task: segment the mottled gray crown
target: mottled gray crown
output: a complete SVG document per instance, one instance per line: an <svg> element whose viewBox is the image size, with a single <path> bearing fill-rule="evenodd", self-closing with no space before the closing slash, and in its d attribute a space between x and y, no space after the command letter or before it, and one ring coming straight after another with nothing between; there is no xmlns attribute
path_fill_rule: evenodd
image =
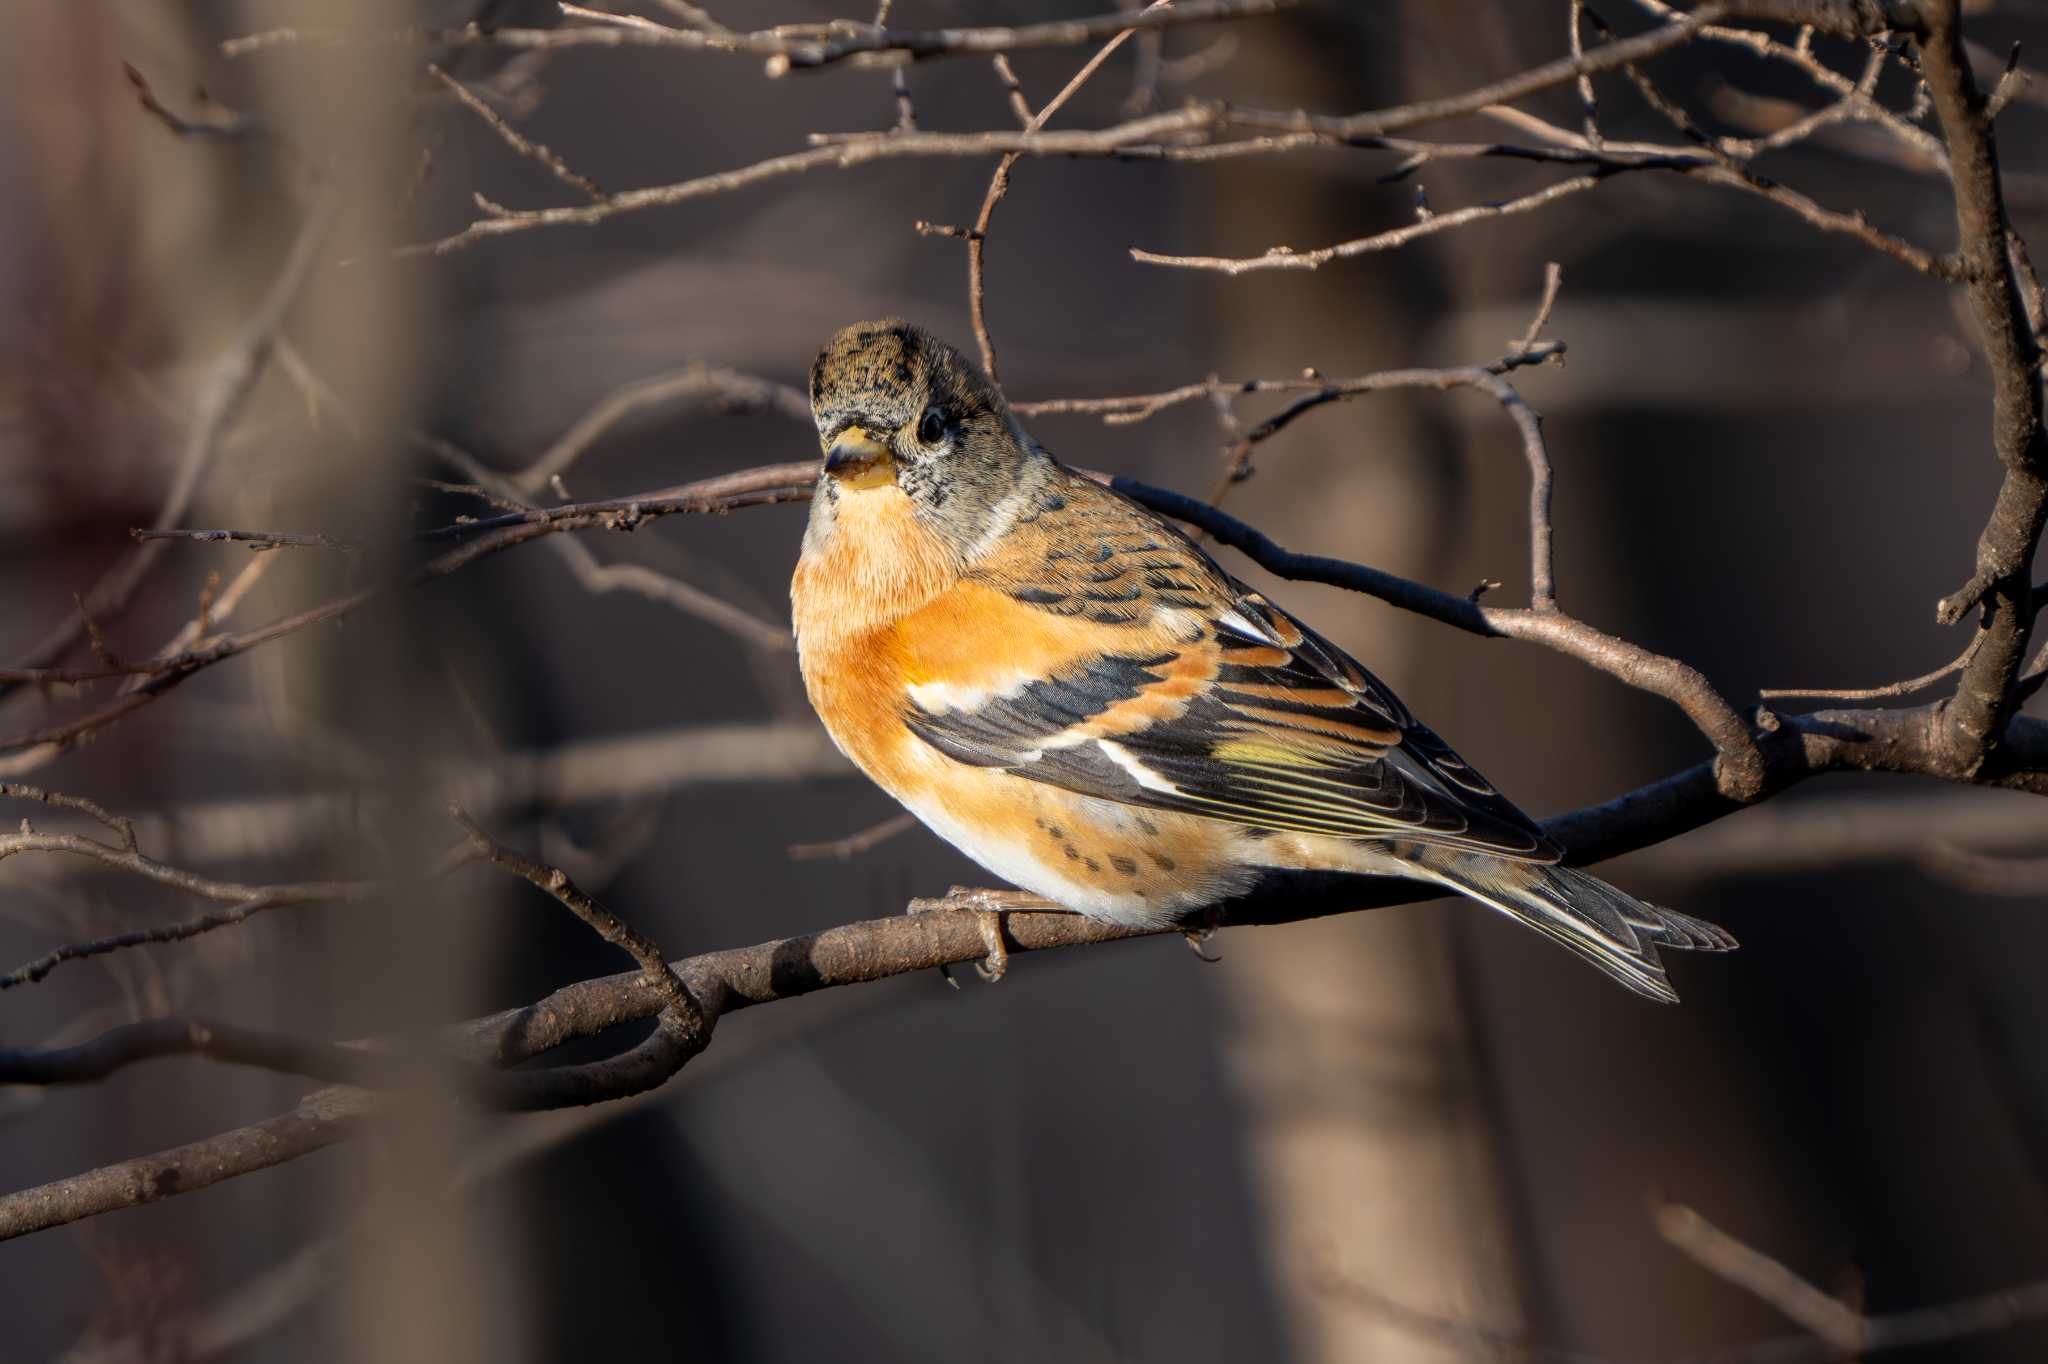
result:
<svg viewBox="0 0 2048 1364"><path fill-rule="evenodd" d="M915 423L928 406L938 406L948 422L960 422L1000 408L1001 400L980 373L958 351L919 328L897 319L857 323L838 332L818 355L810 374L810 400L821 435L828 440L846 425L859 424L882 436Z"/></svg>

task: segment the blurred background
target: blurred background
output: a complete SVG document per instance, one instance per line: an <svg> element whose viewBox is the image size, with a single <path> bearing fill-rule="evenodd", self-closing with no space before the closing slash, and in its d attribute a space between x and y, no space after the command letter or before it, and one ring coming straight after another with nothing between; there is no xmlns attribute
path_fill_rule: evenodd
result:
<svg viewBox="0 0 2048 1364"><path fill-rule="evenodd" d="M1684 1006L1657 1009L1496 915L1448 902L1221 933L1210 965L1170 938L1018 960L1000 986L915 976L748 1011L675 1081L638 1101L535 1117L424 1117L217 1187L0 1244L5 1357L94 1359L1407 1360L1494 1358L1519 1340L1617 1358L1678 1358L1792 1332L1778 1313L1665 1245L1651 1213L1676 1199L1873 1314L1936 1304L2048 1276L2048 1000L2040 991L2048 824L2025 797L1837 775L1601 873L1734 931L1739 955L1671 963ZM623 390L637 397L540 496L613 497L817 452L782 396L838 326L893 313L969 346L964 244L913 226L974 221L991 160L889 159L417 258L391 248L453 233L480 212L579 201L427 74L429 60L606 191L673 182L896 123L889 73L846 67L769 79L758 57L622 47L544 53L353 42L222 56L221 40L270 27L558 23L548 5L26 2L0 49L0 664L26 661L166 507L238 352L256 363L181 524L328 533L357 551L164 544L103 634L120 657L145 658L232 590L237 626L274 619L367 580L473 501L420 483L527 468ZM1437 212L1527 192L1562 172L1514 161L1443 162L1389 184L1394 155L1325 149L1201 164L1024 160L990 230L986 303L1013 400L1143 393L1188 382L1493 361L1526 328L1552 260L1569 363L1519 373L1555 457L1559 590L1584 619L1702 668L1739 707L1763 688L1871 686L1938 667L1961 647L1929 608L1964 579L1996 485L1984 369L1956 293L1758 199L1652 173L1317 271L1221 275L1134 263L1128 249L1238 256L1362 237ZM868 919L985 875L920 829L847 857L792 857L895 813L822 739L783 636L802 505L540 542L205 672L86 745L0 753L0 776L88 797L131 817L163 860L252 882L385 873L451 846L451 784L496 833L564 867L675 957ZM190 1011L324 1038L396 1033L509 1006L628 964L540 893L474 868L372 902L277 909L229 931L72 965L0 997L0 1044L76 1042L127 1019ZM1525 599L1526 478L1514 429L1483 395L1401 391L1322 408L1267 445L1229 507L1290 547L1353 558L1460 593L1486 577ZM1542 816L1609 798L1707 755L1676 710L1543 648L1479 640L1333 589L1276 583L1228 562L1364 660L1521 805ZM1566 52L1564 2L1312 0L1276 18L1176 30L1120 51L1052 126L1097 127L1193 96L1338 114L1468 89ZM310 1084L175 1059L73 1090L0 1089L0 1187L20 1189L268 1116ZM188 917L206 905L48 853L0 861L0 971L68 941ZM1759 161L1759 170L1931 248L1952 243L1948 187L1866 126L1842 125ZM1031 426L1065 460L1208 495L1227 437L1200 401L1129 426L1048 415ZM1756 136L1822 104L1804 75L1736 48L1698 45L1651 68L1710 130ZM906 72L922 129L1014 127L990 65L961 57ZM2048 118L2035 86L1998 124L2018 226L2048 227ZM896 26L994 24L1097 12L1080 1L898 0ZM2048 7L1969 5L1992 79L2010 42L2048 43ZM1680 140L1623 80L1599 82L1607 136ZM1921 1350L1924 1359L2033 1360L2048 1344L2042 1325ZM10 735L107 701L19 687L0 704ZM1016 57L1033 108L1063 86L1092 48ZM712 6L734 26L830 19L828 5ZM1525 105L1575 129L1580 101L1567 86ZM1822 38L1817 54L1853 79L1865 53ZM1914 92L1895 62L1875 93L1904 113ZM123 63L195 132L143 109ZM1427 136L1502 137L1477 119ZM1982 855L2034 857L1987 879Z"/></svg>

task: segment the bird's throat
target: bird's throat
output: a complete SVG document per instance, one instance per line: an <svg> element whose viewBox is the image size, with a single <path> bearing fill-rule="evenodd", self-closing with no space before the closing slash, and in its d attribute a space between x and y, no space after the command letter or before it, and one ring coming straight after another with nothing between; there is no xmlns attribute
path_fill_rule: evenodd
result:
<svg viewBox="0 0 2048 1364"><path fill-rule="evenodd" d="M829 507L817 506L792 583L792 609L798 636L806 647L881 628L924 606L959 579L961 568L956 553L917 517L910 498L893 484L858 490L843 489Z"/></svg>

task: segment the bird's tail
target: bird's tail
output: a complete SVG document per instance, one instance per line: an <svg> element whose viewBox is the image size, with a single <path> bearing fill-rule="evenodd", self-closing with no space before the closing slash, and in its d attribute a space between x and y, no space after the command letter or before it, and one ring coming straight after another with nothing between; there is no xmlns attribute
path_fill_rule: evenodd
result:
<svg viewBox="0 0 2048 1364"><path fill-rule="evenodd" d="M1421 877L1446 885L1549 936L1639 994L1661 1002L1678 1002L1657 954L1658 947L1717 952L1735 949L1735 938L1717 925L1643 902L1579 870L1563 866L1528 863L1435 846L1423 846L1403 854Z"/></svg>

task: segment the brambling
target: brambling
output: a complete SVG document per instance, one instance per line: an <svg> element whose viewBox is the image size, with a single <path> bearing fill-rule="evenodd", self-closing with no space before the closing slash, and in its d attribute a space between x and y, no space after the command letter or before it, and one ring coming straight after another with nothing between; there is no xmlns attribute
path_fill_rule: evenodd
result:
<svg viewBox="0 0 2048 1364"><path fill-rule="evenodd" d="M938 834L991 872L1061 907L1116 924L1165 925L1245 891L1273 873L1335 872L1408 878L1456 890L1545 934L1644 996L1675 1003L1657 948L1732 949L1720 927L1645 903L1559 861L1563 850L1354 660L1226 572L1185 535L1138 504L1060 464L1023 430L998 390L955 350L918 329L894 320L853 325L835 336L815 361L808 390L825 456L792 586L793 614L806 690L831 737L855 764Z"/></svg>

